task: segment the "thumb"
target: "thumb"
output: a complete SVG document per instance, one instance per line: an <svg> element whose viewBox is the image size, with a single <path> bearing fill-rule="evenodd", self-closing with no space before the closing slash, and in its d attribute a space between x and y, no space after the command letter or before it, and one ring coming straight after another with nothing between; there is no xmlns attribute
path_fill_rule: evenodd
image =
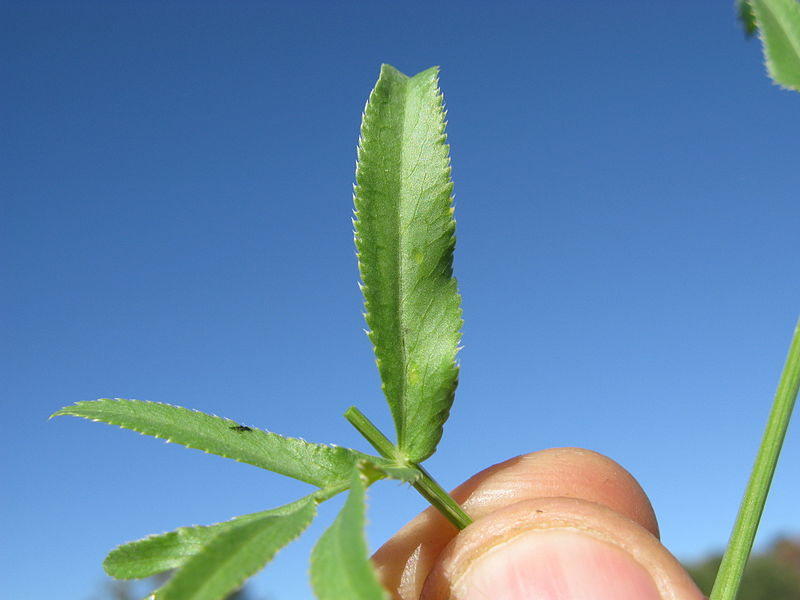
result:
<svg viewBox="0 0 800 600"><path fill-rule="evenodd" d="M575 498L556 497L525 500L505 507L475 522L455 537L439 558L426 581L421 600L688 600L702 600L702 595L678 562L651 533L637 523L603 505Z"/></svg>

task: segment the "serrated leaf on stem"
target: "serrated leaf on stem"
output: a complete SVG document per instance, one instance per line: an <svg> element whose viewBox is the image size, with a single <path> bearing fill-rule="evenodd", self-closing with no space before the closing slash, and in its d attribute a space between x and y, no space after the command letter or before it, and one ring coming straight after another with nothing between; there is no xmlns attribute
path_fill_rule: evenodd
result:
<svg viewBox="0 0 800 600"><path fill-rule="evenodd" d="M264 567L280 549L297 537L308 527L316 513L316 501L310 497L293 511L282 515L269 515L245 521L218 533L198 552L191 557L166 585L154 593L155 600L218 600L241 586L244 581Z"/></svg>
<svg viewBox="0 0 800 600"><path fill-rule="evenodd" d="M441 95L435 67L410 78L385 64L362 117L354 201L356 210L355 235L370 338L373 343L384 391L394 419L398 439L397 446L407 460L419 463L434 452L453 401L457 380L456 356L460 339L461 318L460 299L452 273L455 222L452 217L452 185Z"/></svg>
<svg viewBox="0 0 800 600"><path fill-rule="evenodd" d="M193 448L256 466L324 488L336 487L349 481L353 466L359 461L374 458L357 451L342 447L310 443L300 439L287 437L252 427L241 430L236 422L197 411L167 404L136 400L102 399L95 401L83 401L57 411L53 416L70 415L111 424Z"/></svg>
<svg viewBox="0 0 800 600"><path fill-rule="evenodd" d="M320 600L387 600L387 594L380 584L370 559L364 536L365 516L365 492L367 485L366 477L362 473L362 466L354 468L348 498L335 521L323 534L313 549L311 559L311 582L315 593Z"/></svg>
<svg viewBox="0 0 800 600"><path fill-rule="evenodd" d="M119 546L110 552L104 561L103 566L107 574L118 579L135 579L147 577L183 566L190 558L198 553L218 535L242 524L267 517L285 516L305 507L310 502L321 502L346 488L336 490L326 490L324 497L317 492L283 506L268 510L239 516L227 521L205 526L182 527L170 532L148 536L142 539Z"/></svg>

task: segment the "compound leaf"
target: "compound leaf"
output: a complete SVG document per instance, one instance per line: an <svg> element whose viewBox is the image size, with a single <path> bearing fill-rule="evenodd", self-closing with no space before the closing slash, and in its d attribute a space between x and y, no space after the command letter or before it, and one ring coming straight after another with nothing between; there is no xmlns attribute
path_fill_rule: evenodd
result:
<svg viewBox="0 0 800 600"><path fill-rule="evenodd" d="M455 222L453 218L451 173L446 139L442 96L438 88L438 68L432 68L410 78L388 65L383 65L379 79L371 94L362 121L354 197L355 209L355 235L370 338L373 344L385 394L394 419L400 452L411 462L419 462L432 455L438 443L454 397L458 373L455 359L460 339L461 318L460 299L452 272Z"/></svg>
<svg viewBox="0 0 800 600"><path fill-rule="evenodd" d="M754 12L758 29L763 43L765 60L769 74L777 84L789 89L800 91L800 4L795 0L748 0Z"/></svg>
<svg viewBox="0 0 800 600"><path fill-rule="evenodd" d="M305 507L315 496L311 495L286 505L270 510L239 516L231 520L206 526L183 527L167 533L148 536L142 539L122 545L110 552L103 564L107 574L118 579L130 579L147 577L165 571L179 568L208 544L215 536L245 523L265 517L287 515Z"/></svg>
<svg viewBox="0 0 800 600"><path fill-rule="evenodd" d="M152 600L219 600L240 587L245 580L264 567L280 549L297 537L308 527L316 513L316 501L309 497L293 511L282 515L269 515L247 520L218 533L184 564L182 568L161 588L152 595Z"/></svg>
<svg viewBox="0 0 800 600"><path fill-rule="evenodd" d="M148 401L102 399L95 401L82 401L58 411L51 416L70 415L115 425L203 451L246 463L322 487L329 488L348 483L354 465L360 460L381 461L377 458L347 448L316 444L241 425L231 420L176 406Z"/></svg>
<svg viewBox="0 0 800 600"><path fill-rule="evenodd" d="M360 468L355 468L347 500L333 524L322 535L313 549L311 557L311 584L319 600L386 600L388 596L380 584L369 557L364 534L365 518L365 495L366 483Z"/></svg>

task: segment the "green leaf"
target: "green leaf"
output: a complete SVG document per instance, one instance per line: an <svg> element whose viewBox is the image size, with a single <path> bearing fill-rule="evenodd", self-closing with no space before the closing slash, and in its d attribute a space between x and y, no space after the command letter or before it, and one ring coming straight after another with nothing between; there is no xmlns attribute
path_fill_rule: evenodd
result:
<svg viewBox="0 0 800 600"><path fill-rule="evenodd" d="M399 449L409 461L420 462L434 453L453 402L458 373L455 361L462 323L459 294L452 273L455 223L452 216L452 187L442 99L437 80L438 69L431 68L411 78L384 64L363 116L355 189L355 235L368 324L385 393L396 425Z"/></svg>
<svg viewBox="0 0 800 600"><path fill-rule="evenodd" d="M800 4L795 0L749 0L755 15L758 28L763 44L765 60L769 74L777 84L789 89L800 91Z"/></svg>
<svg viewBox="0 0 800 600"><path fill-rule="evenodd" d="M330 489L319 491L286 505L268 510L239 516L227 521L205 526L184 527L163 534L151 535L139 540L121 545L110 552L102 564L107 574L118 579L135 579L147 577L166 571L179 568L197 553L217 535L244 523L269 516L280 516L289 514L303 507L310 501L321 502L344 490L338 489ZM373 481L387 477L414 484L421 475L420 471L416 468L364 461L360 463L363 472Z"/></svg>
<svg viewBox="0 0 800 600"><path fill-rule="evenodd" d="M346 484L357 461L366 459L371 461L382 460L347 448L314 444L299 439L285 437L255 428L241 426L234 421L171 405L146 401L101 399L96 401L82 401L58 411L51 416L71 415L115 425L203 451L246 463L322 487L328 488Z"/></svg>
<svg viewBox="0 0 800 600"><path fill-rule="evenodd" d="M151 536L120 546L109 553L103 564L107 574L118 579L130 579L147 577L165 571L179 568L211 541L214 537L239 525L265 517L289 515L304 507L317 496L315 494L278 508L240 516L228 521L206 526L183 527L171 532Z"/></svg>
<svg viewBox="0 0 800 600"><path fill-rule="evenodd" d="M749 0L736 0L736 9L738 17L747 36L749 37L755 34L757 27L752 7L749 2Z"/></svg>
<svg viewBox="0 0 800 600"><path fill-rule="evenodd" d="M360 469L356 468L354 472L349 494L344 506L332 525L321 537L313 549L311 559L311 584L319 600L386 600L388 596L380 584L370 560L364 534L365 518L365 493L366 483Z"/></svg>
<svg viewBox="0 0 800 600"><path fill-rule="evenodd" d="M219 600L240 587L245 580L264 567L280 549L297 537L308 527L316 513L316 501L308 499L292 512L282 515L271 515L249 520L221 532L215 536L178 571L165 586L156 591L152 597L156 600Z"/></svg>

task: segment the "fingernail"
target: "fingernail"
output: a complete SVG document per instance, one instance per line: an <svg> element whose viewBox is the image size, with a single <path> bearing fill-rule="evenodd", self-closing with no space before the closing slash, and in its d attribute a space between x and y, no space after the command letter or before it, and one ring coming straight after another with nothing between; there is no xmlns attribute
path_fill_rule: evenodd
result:
<svg viewBox="0 0 800 600"><path fill-rule="evenodd" d="M522 534L482 554L453 585L451 598L460 600L662 600L653 580L646 570L622 549L587 535L567 530L538 531Z"/></svg>

